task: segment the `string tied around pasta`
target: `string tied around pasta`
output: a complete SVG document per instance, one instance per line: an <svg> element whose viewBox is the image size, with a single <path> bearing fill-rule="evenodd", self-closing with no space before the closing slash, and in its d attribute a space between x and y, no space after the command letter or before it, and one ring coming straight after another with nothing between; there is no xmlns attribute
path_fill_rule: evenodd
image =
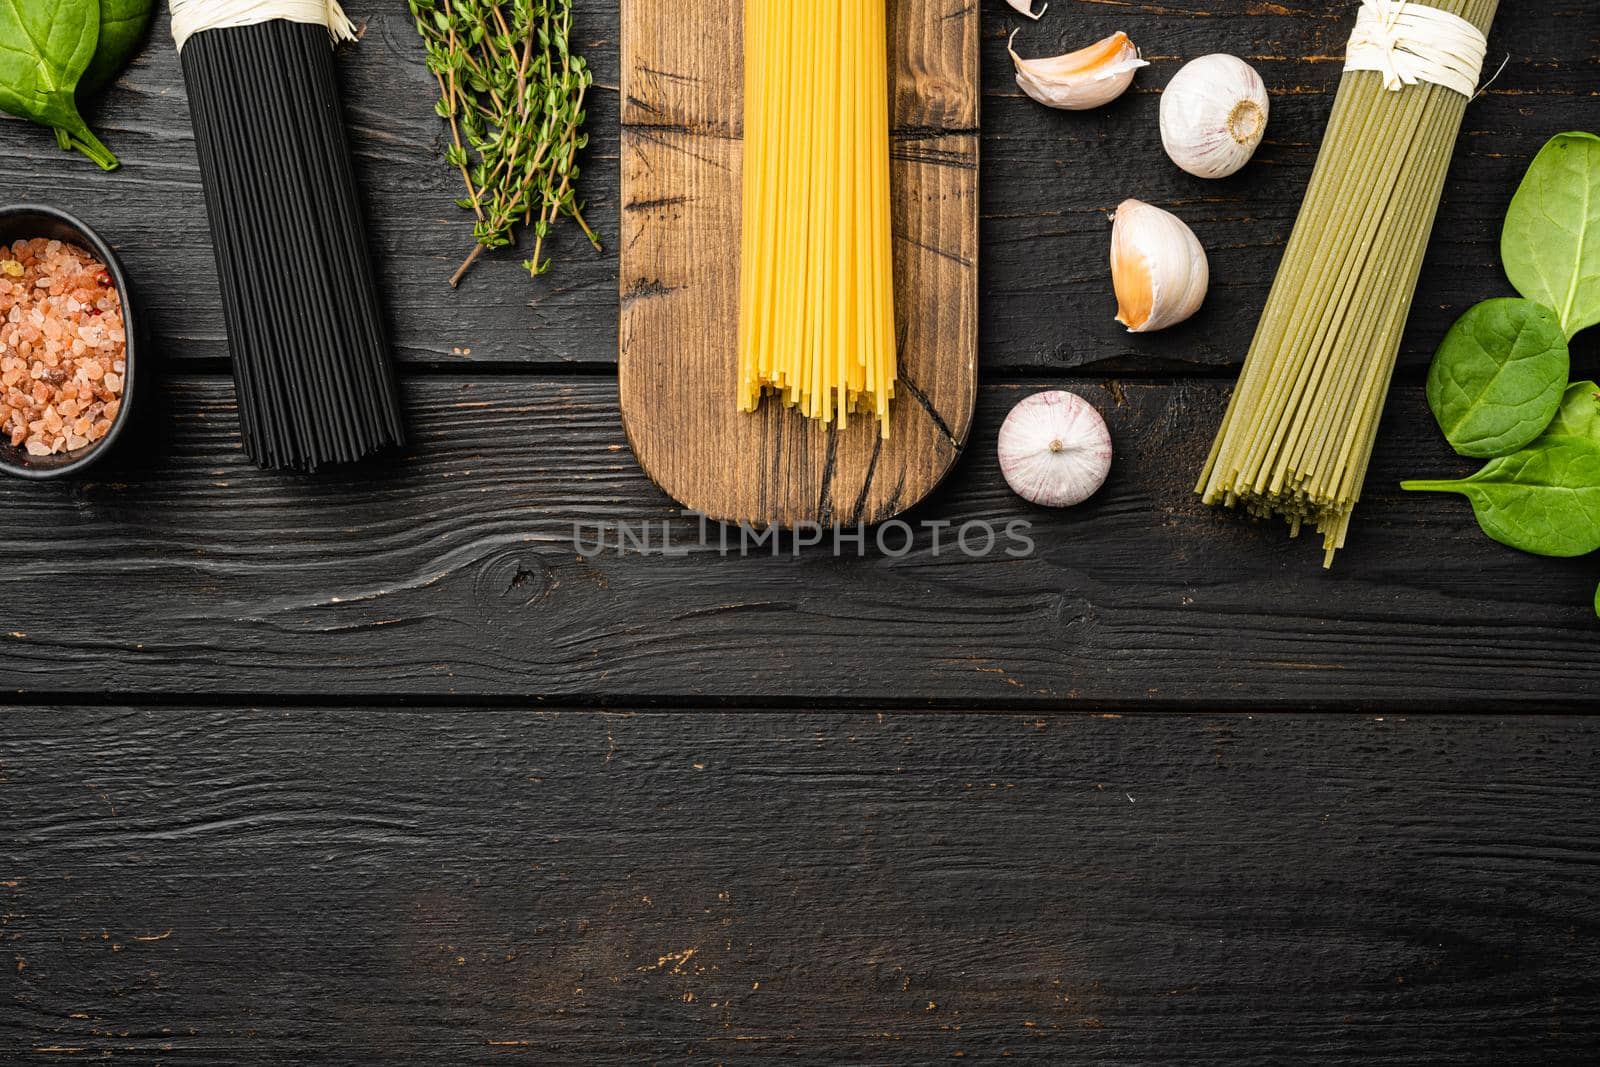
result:
<svg viewBox="0 0 1600 1067"><path fill-rule="evenodd" d="M196 33L206 30L246 26L277 20L325 26L336 43L356 40L356 28L336 0L169 0L172 33L177 49L181 52L187 40Z"/></svg>
<svg viewBox="0 0 1600 1067"><path fill-rule="evenodd" d="M1407 0L1363 0L1348 47L1345 69L1380 72L1386 90L1395 91L1424 82L1441 85L1471 99L1476 92L1487 51L1487 39L1471 22L1443 9Z"/></svg>

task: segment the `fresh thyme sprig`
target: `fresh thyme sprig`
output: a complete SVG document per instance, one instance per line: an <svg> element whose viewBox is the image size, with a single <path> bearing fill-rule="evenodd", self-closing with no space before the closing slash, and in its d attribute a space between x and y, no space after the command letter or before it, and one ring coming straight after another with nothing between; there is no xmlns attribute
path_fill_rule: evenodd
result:
<svg viewBox="0 0 1600 1067"><path fill-rule="evenodd" d="M550 268L542 251L552 223L562 214L574 219L597 250L601 242L585 220L574 190L579 173L575 155L586 146L584 99L593 79L583 58L569 51L573 0L407 0L419 33L425 42L428 68L437 79L441 95L434 109L449 125L451 141L445 152L446 161L460 172L468 193L456 203L474 214L474 247L449 282L454 287L483 251L515 244L520 227L532 230L534 240L531 255L523 265L535 277Z"/></svg>

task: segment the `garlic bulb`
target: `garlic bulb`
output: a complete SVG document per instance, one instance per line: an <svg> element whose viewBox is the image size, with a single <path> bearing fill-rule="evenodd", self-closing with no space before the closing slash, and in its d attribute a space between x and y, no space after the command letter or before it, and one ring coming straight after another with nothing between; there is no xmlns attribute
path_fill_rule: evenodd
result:
<svg viewBox="0 0 1600 1067"><path fill-rule="evenodd" d="M1221 178L1234 174L1250 160L1264 136L1269 116L1269 98L1263 81L1255 70L1240 59L1223 53L1199 57L1182 68L1169 84L1160 99L1160 127L1164 146L1171 159L1186 172L1202 178Z"/></svg>
<svg viewBox="0 0 1600 1067"><path fill-rule="evenodd" d="M1014 62L1018 84L1029 97L1050 107L1071 110L1084 110L1100 106L1117 98L1127 90L1138 68L1148 66L1124 32L1119 32L1093 45L1071 53L1051 58L1025 59L1018 55L1008 39L1008 50Z"/></svg>
<svg viewBox="0 0 1600 1067"><path fill-rule="evenodd" d="M1110 261L1118 308L1117 319L1133 333L1153 332L1180 323L1193 315L1203 303L1209 287L1209 267L1206 253L1191 229L1174 215L1139 200L1125 200L1115 212Z"/></svg>
<svg viewBox="0 0 1600 1067"><path fill-rule="evenodd" d="M1034 0L1007 0L1010 6L1020 13L1037 22L1049 8L1047 3L1036 13L1031 10Z"/></svg>
<svg viewBox="0 0 1600 1067"><path fill-rule="evenodd" d="M1047 507L1075 506L1092 496L1104 483L1110 470L1113 450L1108 427L1095 408L1078 395L1065 391L1046 391L1029 396L1014 406L999 431L998 456L1002 474L1011 489L1026 500Z"/></svg>

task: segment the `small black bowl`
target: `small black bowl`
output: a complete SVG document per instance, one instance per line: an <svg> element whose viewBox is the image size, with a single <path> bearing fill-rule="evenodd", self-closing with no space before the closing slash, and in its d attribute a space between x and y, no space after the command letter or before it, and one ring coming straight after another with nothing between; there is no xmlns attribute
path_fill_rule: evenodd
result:
<svg viewBox="0 0 1600 1067"><path fill-rule="evenodd" d="M136 390L136 330L132 297L127 278L116 253L95 231L73 216L61 210L43 205L21 204L0 207L0 243L9 246L13 241L35 238L53 239L78 245L103 262L120 296L126 338L123 392L118 413L104 437L78 450L49 456L33 456L0 439L0 470L28 479L50 479L77 473L103 457L114 444L129 421Z"/></svg>

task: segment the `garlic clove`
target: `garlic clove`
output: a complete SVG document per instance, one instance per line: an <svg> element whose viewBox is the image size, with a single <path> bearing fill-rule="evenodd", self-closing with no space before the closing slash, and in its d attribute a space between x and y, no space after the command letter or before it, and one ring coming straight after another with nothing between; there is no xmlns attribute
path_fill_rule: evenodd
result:
<svg viewBox="0 0 1600 1067"><path fill-rule="evenodd" d="M1029 18L1037 21L1047 12L1049 4L1045 4L1037 13L1031 10L1033 4L1037 0L1007 0L1008 4L1015 10Z"/></svg>
<svg viewBox="0 0 1600 1067"><path fill-rule="evenodd" d="M1238 172L1252 157L1264 136L1271 107L1264 82L1256 71L1240 59L1223 53L1200 57L1184 66L1167 86L1161 98L1160 123L1163 144L1170 158L1184 171L1202 178L1223 178Z"/></svg>
<svg viewBox="0 0 1600 1067"><path fill-rule="evenodd" d="M1188 319L1201 307L1209 287L1209 264L1204 248L1188 226L1171 213L1131 198L1119 206L1114 217L1110 261L1114 289L1118 300L1117 320L1132 333L1146 333L1164 329Z"/></svg>
<svg viewBox="0 0 1600 1067"><path fill-rule="evenodd" d="M1013 60L1018 84L1029 97L1047 106L1069 110L1085 110L1103 105L1122 95L1130 85L1138 68L1148 66L1124 32L1119 32L1095 44L1074 52L1050 58L1024 59L1011 46L1017 31L1013 31L1007 48Z"/></svg>
<svg viewBox="0 0 1600 1067"><path fill-rule="evenodd" d="M997 448L1001 472L1010 488L1025 500L1048 507L1064 507L1079 504L1099 490L1109 474L1113 452L1109 430L1097 410L1082 397L1067 391L1046 391L1025 398L1011 410L1000 429Z"/></svg>

